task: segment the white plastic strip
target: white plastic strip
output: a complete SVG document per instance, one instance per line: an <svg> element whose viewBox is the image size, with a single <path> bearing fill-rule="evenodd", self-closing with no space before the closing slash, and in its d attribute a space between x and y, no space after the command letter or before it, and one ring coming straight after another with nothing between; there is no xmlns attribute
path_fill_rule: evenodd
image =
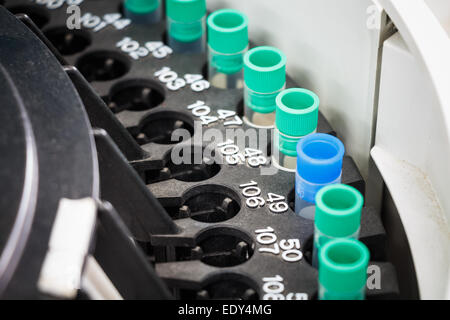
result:
<svg viewBox="0 0 450 320"><path fill-rule="evenodd" d="M40 277L38 281L38 287L40 291L55 296L69 299L75 297L80 286L82 270L89 247L95 224L97 208L94 200L90 198L77 200L61 199L49 242L49 248L41 270Z"/></svg>
<svg viewBox="0 0 450 320"><path fill-rule="evenodd" d="M124 300L120 294L115 287L93 256L88 256L86 263L84 272L82 278L82 289L89 295L90 299L95 300Z"/></svg>

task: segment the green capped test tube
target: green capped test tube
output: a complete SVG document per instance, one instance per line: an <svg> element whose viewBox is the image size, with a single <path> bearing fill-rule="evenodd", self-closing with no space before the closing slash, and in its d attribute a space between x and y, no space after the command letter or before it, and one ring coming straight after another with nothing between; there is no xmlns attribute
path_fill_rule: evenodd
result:
<svg viewBox="0 0 450 320"><path fill-rule="evenodd" d="M266 46L262 46L251 49L244 55L244 120L250 125L255 127L272 128L275 121L276 97L285 87L286 79L286 57L283 52L273 47Z"/></svg>
<svg viewBox="0 0 450 320"><path fill-rule="evenodd" d="M360 192L356 189L350 186L342 184L333 184L322 188L316 195L315 222L313 257L313 265L317 267L317 258L320 253L321 248L330 240L342 238L347 238L358 239L359 235L361 220L361 215L364 199Z"/></svg>
<svg viewBox="0 0 450 320"><path fill-rule="evenodd" d="M225 89L238 88L243 88L243 64L244 56L248 49L248 19L246 15L239 11L231 9L224 9L213 12L207 19L208 33L208 78L211 84L216 87Z"/></svg>
<svg viewBox="0 0 450 320"><path fill-rule="evenodd" d="M274 134L273 153L272 160L274 164L282 169L295 172L297 164L297 144L300 139L309 134L316 132L318 119L319 107L319 99L317 95L311 91L299 88L292 88L281 91L276 98L276 114Z"/></svg>
<svg viewBox="0 0 450 320"><path fill-rule="evenodd" d="M162 12L160 0L125 0L124 5L124 12L125 16L133 21L133 23L144 24L153 24L159 22L161 18L161 12Z"/></svg>
<svg viewBox="0 0 450 320"><path fill-rule="evenodd" d="M175 53L201 53L205 51L206 32L205 28L206 12L206 0L167 0L166 4L167 24L167 33L168 43Z"/></svg>
<svg viewBox="0 0 450 320"><path fill-rule="evenodd" d="M367 278L367 271L370 254L366 246L359 241L354 239L336 239L330 241L324 245L319 254L319 300L364 300Z"/></svg>

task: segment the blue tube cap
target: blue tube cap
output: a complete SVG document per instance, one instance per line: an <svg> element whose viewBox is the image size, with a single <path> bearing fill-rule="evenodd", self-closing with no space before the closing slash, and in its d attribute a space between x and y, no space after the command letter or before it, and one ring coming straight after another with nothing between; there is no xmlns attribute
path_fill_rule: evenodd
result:
<svg viewBox="0 0 450 320"><path fill-rule="evenodd" d="M300 177L311 183L322 184L334 181L341 175L343 158L345 151L343 143L337 138L327 134L319 133L315 133L302 138L297 145L297 171Z"/></svg>

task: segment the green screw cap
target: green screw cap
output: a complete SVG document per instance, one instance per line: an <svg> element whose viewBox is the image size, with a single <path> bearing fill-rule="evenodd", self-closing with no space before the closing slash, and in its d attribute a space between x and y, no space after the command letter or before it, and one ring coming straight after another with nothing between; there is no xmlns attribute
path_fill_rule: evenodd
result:
<svg viewBox="0 0 450 320"><path fill-rule="evenodd" d="M124 4L126 10L137 14L144 14L152 12L158 8L159 4L159 0L126 0Z"/></svg>
<svg viewBox="0 0 450 320"><path fill-rule="evenodd" d="M305 89L295 88L291 88L283 91L279 93L276 99L276 128L282 133L294 137L301 137L309 134L315 131L317 127L319 107L319 99L317 95L311 91ZM295 152L296 145L292 148Z"/></svg>
<svg viewBox="0 0 450 320"><path fill-rule="evenodd" d="M367 279L367 270L370 254L366 246L357 240L353 239L337 239L329 242L319 251L319 283L332 294L329 295L335 299L339 299L351 297L354 292L356 299L358 296L358 292L365 287Z"/></svg>
<svg viewBox="0 0 450 320"><path fill-rule="evenodd" d="M286 57L283 52L273 47L266 46L262 46L251 49L247 52L244 58L244 78L246 86L253 91L260 93L272 93L278 91L285 85L286 79Z"/></svg>
<svg viewBox="0 0 450 320"><path fill-rule="evenodd" d="M187 23L194 22L201 19L206 13L206 0L167 0L166 5L166 12L168 17L173 20L179 22Z"/></svg>
<svg viewBox="0 0 450 320"><path fill-rule="evenodd" d="M342 184L334 184L322 188L316 195L315 225L321 232L329 237L345 237L353 235L359 229L361 221L361 212L364 200L360 192L354 188L350 186Z"/></svg>
<svg viewBox="0 0 450 320"><path fill-rule="evenodd" d="M231 54L240 52L246 49L248 45L248 19L246 15L239 11L230 9L223 9L216 11L209 16L207 20L208 30L208 45L215 51L225 54Z"/></svg>

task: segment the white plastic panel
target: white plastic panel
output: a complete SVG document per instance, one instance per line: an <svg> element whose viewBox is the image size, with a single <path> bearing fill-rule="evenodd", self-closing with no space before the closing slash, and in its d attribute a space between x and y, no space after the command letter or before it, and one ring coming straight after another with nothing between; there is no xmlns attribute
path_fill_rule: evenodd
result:
<svg viewBox="0 0 450 320"><path fill-rule="evenodd" d="M442 27L447 33L450 38L450 1L446 0L425 0L425 1L428 6L440 23Z"/></svg>
<svg viewBox="0 0 450 320"><path fill-rule="evenodd" d="M406 231L415 265L421 297L427 299L444 297L447 284L450 256L449 231L445 215L428 173L432 168L437 155L450 162L449 141L439 135L445 128L433 90L413 55L409 51L399 33L385 42L382 71L376 145L372 151L372 156L388 187L396 205ZM444 175L450 172L440 172Z"/></svg>
<svg viewBox="0 0 450 320"><path fill-rule="evenodd" d="M375 147L371 154L393 198L406 232L413 256L421 297L425 299L436 299L449 298L450 278L450 198L449 194L450 180L450 42L442 14L436 15L440 8L448 7L447 1L399 0L379 0L400 32L389 39L384 45Z"/></svg>

